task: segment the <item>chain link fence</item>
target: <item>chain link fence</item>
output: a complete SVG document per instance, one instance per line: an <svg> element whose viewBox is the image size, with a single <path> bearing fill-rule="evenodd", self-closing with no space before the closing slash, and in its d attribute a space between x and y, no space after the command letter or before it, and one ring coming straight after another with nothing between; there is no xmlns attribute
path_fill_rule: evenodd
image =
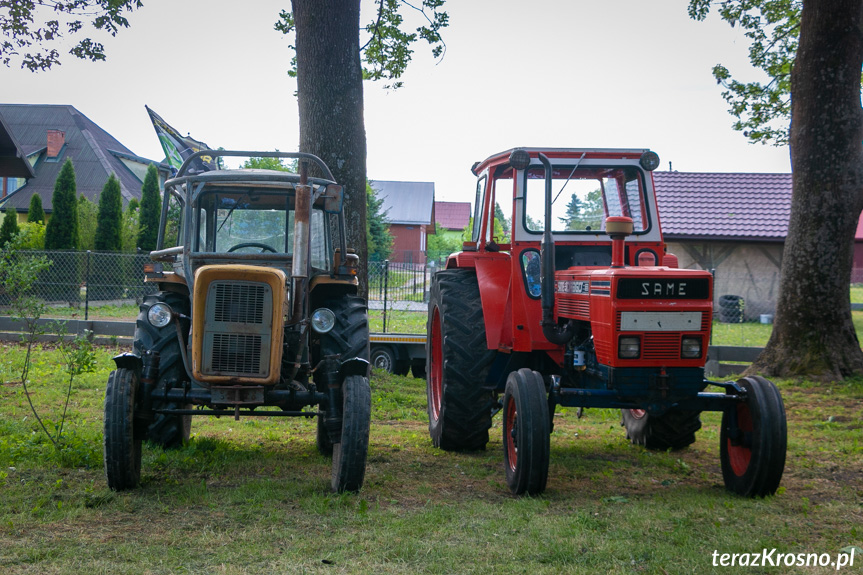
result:
<svg viewBox="0 0 863 575"><path fill-rule="evenodd" d="M150 261L149 254L134 254L81 251L34 251L21 251L18 257L45 257L51 262L50 266L39 274L33 288L33 294L50 306L65 305L76 308L84 308L86 318L88 307L112 304L139 304L146 295L157 291L156 284L145 284L143 266Z"/></svg>

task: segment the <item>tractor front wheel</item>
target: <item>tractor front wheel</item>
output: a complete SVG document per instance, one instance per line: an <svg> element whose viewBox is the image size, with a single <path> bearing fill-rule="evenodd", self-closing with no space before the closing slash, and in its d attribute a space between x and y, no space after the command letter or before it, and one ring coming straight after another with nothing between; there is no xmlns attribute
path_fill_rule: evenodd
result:
<svg viewBox="0 0 863 575"><path fill-rule="evenodd" d="M136 487L140 481L142 449L141 431L135 429L135 407L139 385L137 373L133 370L120 368L113 371L109 375L105 400L104 433L104 467L109 488L115 491L120 491Z"/></svg>
<svg viewBox="0 0 863 575"><path fill-rule="evenodd" d="M695 434L701 427L700 412L688 410L673 409L659 416L648 414L645 410L637 409L623 409L622 414L622 425L626 428L627 437L633 444L642 445L649 449L656 450L681 449L695 442Z"/></svg>
<svg viewBox="0 0 863 575"><path fill-rule="evenodd" d="M358 492L363 484L369 440L371 401L370 383L366 377L353 375L345 378L342 389L342 426L340 442L333 445L332 479L332 489L336 492Z"/></svg>
<svg viewBox="0 0 863 575"><path fill-rule="evenodd" d="M723 413L720 436L720 458L724 482L728 490L745 497L761 497L774 494L778 487L784 470L787 442L787 426L784 406L778 389L770 380L756 376L740 379L737 383L747 391L747 398Z"/></svg>
<svg viewBox="0 0 863 575"><path fill-rule="evenodd" d="M543 492L547 482L550 453L550 418L545 387L542 376L538 372L523 368L508 375L503 403L503 438L506 481L513 494L518 495L526 494L535 495Z"/></svg>

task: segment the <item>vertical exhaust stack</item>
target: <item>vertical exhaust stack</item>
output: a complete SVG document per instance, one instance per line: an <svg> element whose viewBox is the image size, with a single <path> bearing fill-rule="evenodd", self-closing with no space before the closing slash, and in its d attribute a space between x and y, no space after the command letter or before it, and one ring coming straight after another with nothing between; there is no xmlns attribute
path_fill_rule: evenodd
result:
<svg viewBox="0 0 863 575"><path fill-rule="evenodd" d="M310 224L311 210L311 188L308 184L308 167L305 161L300 161L300 184L295 187L294 232L294 247L292 260L293 306L291 323L296 323L307 317L306 310L307 302L304 297L305 291L305 285L308 281L309 271Z"/></svg>
<svg viewBox="0 0 863 575"><path fill-rule="evenodd" d="M565 345L573 336L575 332L571 321L560 327L554 319L555 289L555 250L554 241L551 229L552 211L552 169L549 159L543 154L539 152L538 157L545 169L545 208L544 229L541 244L541 300L542 316L541 325L543 334L549 342L558 345Z"/></svg>

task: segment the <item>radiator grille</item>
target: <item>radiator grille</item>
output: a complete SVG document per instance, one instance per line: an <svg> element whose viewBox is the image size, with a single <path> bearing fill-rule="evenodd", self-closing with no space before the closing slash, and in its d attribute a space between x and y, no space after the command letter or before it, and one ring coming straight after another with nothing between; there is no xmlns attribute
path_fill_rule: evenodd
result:
<svg viewBox="0 0 863 575"><path fill-rule="evenodd" d="M672 360L680 358L681 350L681 333L677 332L649 332L644 334L642 356L644 359L665 360Z"/></svg>
<svg viewBox="0 0 863 575"><path fill-rule="evenodd" d="M244 283L232 282L230 283L218 283L213 286L215 299L213 307L213 319L218 322L254 324L261 324L264 320L264 304L268 289L265 284L255 283Z"/></svg>
<svg viewBox="0 0 863 575"><path fill-rule="evenodd" d="M262 345L261 336L256 335L213 333L213 349L211 369L215 372L223 372L253 374L262 373L261 355Z"/></svg>

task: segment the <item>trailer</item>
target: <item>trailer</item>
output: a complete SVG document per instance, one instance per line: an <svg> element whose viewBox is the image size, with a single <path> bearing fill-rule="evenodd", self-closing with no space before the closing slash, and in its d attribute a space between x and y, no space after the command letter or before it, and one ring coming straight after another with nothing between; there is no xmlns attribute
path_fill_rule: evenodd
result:
<svg viewBox="0 0 863 575"><path fill-rule="evenodd" d="M373 368L384 370L397 375L406 375L410 370L414 377L425 379L426 375L426 334L374 333L370 333L370 361Z"/></svg>

